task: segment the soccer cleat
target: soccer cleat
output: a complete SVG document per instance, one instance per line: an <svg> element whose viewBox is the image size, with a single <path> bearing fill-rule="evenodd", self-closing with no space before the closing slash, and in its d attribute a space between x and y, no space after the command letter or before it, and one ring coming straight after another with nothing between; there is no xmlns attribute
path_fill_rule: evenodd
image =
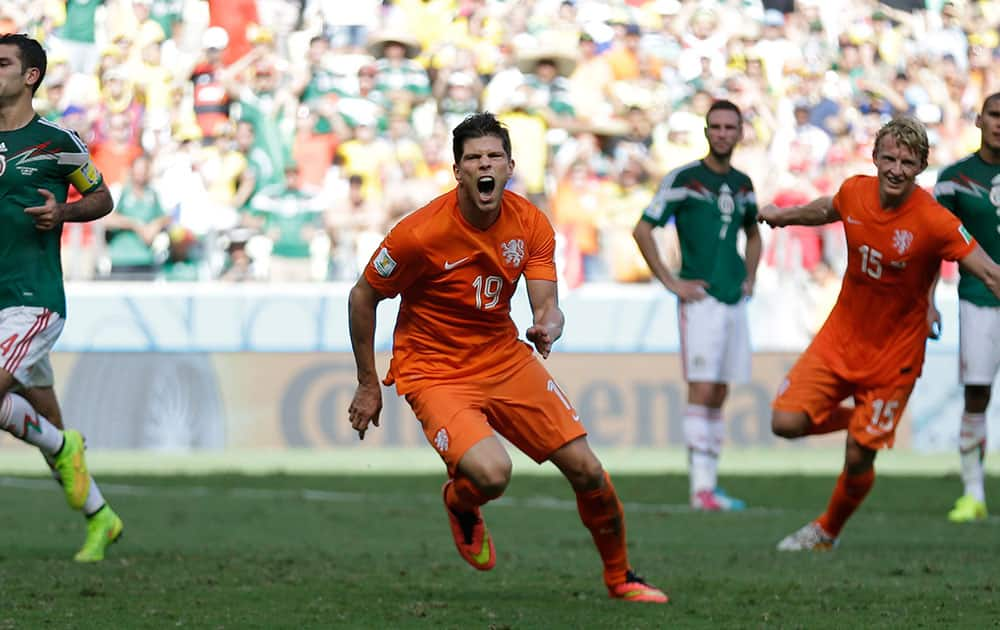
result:
<svg viewBox="0 0 1000 630"><path fill-rule="evenodd" d="M988 513L986 503L977 499L970 495L964 495L955 502L954 508L948 514L948 520L955 523L962 523L979 521L987 519Z"/></svg>
<svg viewBox="0 0 1000 630"><path fill-rule="evenodd" d="M724 511L741 511L747 508L745 501L729 496L722 488L716 487L714 493L714 497L717 503L721 506Z"/></svg>
<svg viewBox="0 0 1000 630"><path fill-rule="evenodd" d="M777 549L781 551L827 551L832 549L838 544L838 539L830 535L821 528L819 524L814 521L808 523L798 530L782 539L777 545Z"/></svg>
<svg viewBox="0 0 1000 630"><path fill-rule="evenodd" d="M712 512L719 511L737 511L745 509L745 503L741 500L728 496L725 492L718 488L714 490L704 490L698 491L691 496L691 506L693 510L700 511Z"/></svg>
<svg viewBox="0 0 1000 630"><path fill-rule="evenodd" d="M106 549L121 537L123 530L123 522L109 506L105 505L88 519L88 528L86 540L81 548L74 556L74 560L81 563L98 562L104 559Z"/></svg>
<svg viewBox="0 0 1000 630"><path fill-rule="evenodd" d="M63 431L64 444L55 458L54 465L59 474L68 504L72 509L77 510L82 508L89 492L90 480L84 454L84 441L82 436L78 431L72 430Z"/></svg>
<svg viewBox="0 0 1000 630"><path fill-rule="evenodd" d="M457 549L462 558L477 570L486 571L491 569L495 566L496 556L494 544L478 508L471 512L458 514L449 507L445 498L445 507L454 541ZM442 494L446 498L447 489L453 480L449 480L443 485Z"/></svg>
<svg viewBox="0 0 1000 630"><path fill-rule="evenodd" d="M635 574L632 570L627 570L625 582L608 586L609 596L614 599L620 599L626 601L652 603L666 603L670 600L663 591L649 584L641 577Z"/></svg>

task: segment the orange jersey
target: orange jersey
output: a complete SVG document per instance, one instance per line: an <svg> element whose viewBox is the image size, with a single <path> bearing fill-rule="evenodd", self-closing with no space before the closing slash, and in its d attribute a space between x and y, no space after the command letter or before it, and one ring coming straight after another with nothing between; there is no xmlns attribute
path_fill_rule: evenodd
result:
<svg viewBox="0 0 1000 630"><path fill-rule="evenodd" d="M924 189L916 188L903 205L890 212L880 207L877 177L856 176L846 180L832 201L843 222L848 248L848 265L836 305L811 346L839 376L851 382L868 386L913 383L921 372L928 330L927 315L929 290L943 260L958 260L971 253L976 245L957 218L940 205Z"/></svg>
<svg viewBox="0 0 1000 630"><path fill-rule="evenodd" d="M402 395L434 382L498 374L534 358L531 347L518 339L518 331L510 315L510 302L522 273L529 280L556 281L554 232L547 218L529 200L505 190L498 220L485 231L471 226L460 213L456 188L401 220L387 235L365 268L365 277L374 289L386 297L401 296L393 342L393 355L386 383L396 382L398 392Z"/></svg>

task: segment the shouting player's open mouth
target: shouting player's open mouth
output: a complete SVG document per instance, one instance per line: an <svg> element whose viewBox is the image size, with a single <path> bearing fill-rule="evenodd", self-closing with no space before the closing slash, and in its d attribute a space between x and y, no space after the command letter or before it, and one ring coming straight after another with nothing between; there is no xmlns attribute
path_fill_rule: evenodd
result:
<svg viewBox="0 0 1000 630"><path fill-rule="evenodd" d="M494 194L496 187L496 181L494 177L490 176L482 176L477 181L477 187L479 194L479 199L480 203L488 203L493 200Z"/></svg>

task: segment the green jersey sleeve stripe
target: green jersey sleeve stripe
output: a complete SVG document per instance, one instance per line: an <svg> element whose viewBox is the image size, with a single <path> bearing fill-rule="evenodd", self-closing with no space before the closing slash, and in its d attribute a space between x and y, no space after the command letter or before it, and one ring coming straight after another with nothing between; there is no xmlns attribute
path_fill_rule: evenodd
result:
<svg viewBox="0 0 1000 630"><path fill-rule="evenodd" d="M82 141L76 133L66 128L45 119L39 117L38 122L43 125L47 126L62 132L67 136L80 152L86 154L88 153L86 145Z"/></svg>

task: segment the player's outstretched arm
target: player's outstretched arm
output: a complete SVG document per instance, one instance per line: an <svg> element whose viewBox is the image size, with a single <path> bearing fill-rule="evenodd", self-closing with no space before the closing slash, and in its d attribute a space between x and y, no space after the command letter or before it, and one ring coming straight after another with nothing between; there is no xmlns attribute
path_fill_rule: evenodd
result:
<svg viewBox="0 0 1000 630"><path fill-rule="evenodd" d="M101 183L98 187L84 194L81 199L71 203L60 203L56 201L54 195L47 189L37 189L43 200L43 205L25 208L24 212L33 218L36 228L40 230L50 230L63 223L70 222L86 222L98 219L110 213L114 204L111 194L105 183Z"/></svg>
<svg viewBox="0 0 1000 630"><path fill-rule="evenodd" d="M549 280L526 280L526 287L530 305L533 315L533 325L526 330L526 338L533 343L537 351L545 358L549 356L553 344L562 335L565 319L558 303L557 283Z"/></svg>
<svg viewBox="0 0 1000 630"><path fill-rule="evenodd" d="M664 287L676 295L682 301L697 301L703 299L706 295L707 282L700 280L686 280L675 277L669 270L660 255L659 249L653 236L653 225L647 221L640 219L633 230L633 235L640 252L654 276L662 283Z"/></svg>
<svg viewBox="0 0 1000 630"><path fill-rule="evenodd" d="M974 250L965 257L959 260L960 267L966 271L973 274L983 282L999 300L1000 298L1000 266L977 244Z"/></svg>
<svg viewBox="0 0 1000 630"><path fill-rule="evenodd" d="M758 221L767 224L772 227L782 227L790 225L822 225L835 222L842 219L834 206L832 197L826 196L815 199L807 204L785 208L780 208L771 203L759 210Z"/></svg>
<svg viewBox="0 0 1000 630"><path fill-rule="evenodd" d="M349 407L349 419L354 429L359 433L359 438L363 440L369 425L379 426L379 418L382 407L381 386L375 365L374 340L377 304L384 298L369 283L366 278L362 275L349 294L349 324L352 348L356 363L358 384L352 401Z"/></svg>

